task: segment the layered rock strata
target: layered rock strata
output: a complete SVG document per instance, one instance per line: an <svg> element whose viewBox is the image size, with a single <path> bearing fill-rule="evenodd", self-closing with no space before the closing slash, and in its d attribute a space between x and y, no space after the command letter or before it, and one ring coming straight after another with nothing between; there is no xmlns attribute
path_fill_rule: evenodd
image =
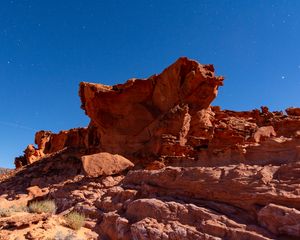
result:
<svg viewBox="0 0 300 240"><path fill-rule="evenodd" d="M300 239L300 184L299 180L300 166L300 123L299 108L289 108L285 112L270 112L266 106L250 111L234 111L224 110L211 104L223 82L223 78L215 76L213 65L202 65L186 58L181 58L158 75L154 75L147 79L132 79L123 84L113 86L91 83L81 83L79 93L84 111L92 119L86 128L73 129L56 134L46 131L37 132L35 138L36 147L32 145L28 146L24 156L16 159L16 166L21 168L0 184L0 201L10 204L45 199L54 199L58 207L59 214L72 210L80 211L87 216L86 227L97 234L99 239L253 239Z"/></svg>
<svg viewBox="0 0 300 240"><path fill-rule="evenodd" d="M210 107L211 103L217 95L218 87L223 85L223 77L215 77L213 65L202 65L186 58L181 58L158 75L154 75L145 80L139 79L132 79L123 84L112 86L90 83L81 83L79 92L82 103L82 107L91 119L89 126L85 128L73 129L55 134L48 131L41 131L36 133L35 140L37 147L30 145L26 148L24 157L16 160L16 166L29 164L49 154L54 153L65 148L75 148L83 154L91 154L101 152L106 152L122 155L135 162L145 166L157 160L167 165L178 166L222 166L231 163L267 164L272 162L277 164L299 160L300 118L298 108L289 108L286 115L281 112L270 112L267 107L246 112L241 112L222 110L218 107Z"/></svg>

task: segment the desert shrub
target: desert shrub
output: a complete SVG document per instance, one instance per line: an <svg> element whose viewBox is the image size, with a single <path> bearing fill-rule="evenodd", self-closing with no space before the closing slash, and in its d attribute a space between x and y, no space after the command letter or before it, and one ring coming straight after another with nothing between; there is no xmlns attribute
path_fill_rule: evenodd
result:
<svg viewBox="0 0 300 240"><path fill-rule="evenodd" d="M37 201L33 202L30 203L28 208L29 212L34 213L49 213L54 214L56 211L56 205L54 200L45 200L41 201Z"/></svg>
<svg viewBox="0 0 300 240"><path fill-rule="evenodd" d="M52 238L47 238L47 240L85 240L81 238L79 238L75 235L77 234L75 234L71 232L69 232L65 233L61 231L57 231L54 237Z"/></svg>
<svg viewBox="0 0 300 240"><path fill-rule="evenodd" d="M85 216L82 214L75 211L69 213L63 218L65 218L66 224L69 227L74 230L78 230L84 225L85 221Z"/></svg>
<svg viewBox="0 0 300 240"><path fill-rule="evenodd" d="M10 210L13 212L28 212L28 207L26 206L18 206L15 205L11 206Z"/></svg>
<svg viewBox="0 0 300 240"><path fill-rule="evenodd" d="M12 213L11 209L7 208L0 208L0 217L8 217L12 215Z"/></svg>
<svg viewBox="0 0 300 240"><path fill-rule="evenodd" d="M0 217L8 217L12 215L14 214L12 213L21 212L27 212L28 210L26 206L18 206L14 205L8 208L4 208L0 207Z"/></svg>

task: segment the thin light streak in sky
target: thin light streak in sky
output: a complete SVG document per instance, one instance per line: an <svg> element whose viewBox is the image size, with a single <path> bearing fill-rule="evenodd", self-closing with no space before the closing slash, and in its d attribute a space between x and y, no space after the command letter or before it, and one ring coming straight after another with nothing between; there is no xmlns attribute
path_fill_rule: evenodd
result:
<svg viewBox="0 0 300 240"><path fill-rule="evenodd" d="M25 130L36 131L36 129L26 126L16 123L3 121L0 121L0 125L2 125L8 127L23 129Z"/></svg>

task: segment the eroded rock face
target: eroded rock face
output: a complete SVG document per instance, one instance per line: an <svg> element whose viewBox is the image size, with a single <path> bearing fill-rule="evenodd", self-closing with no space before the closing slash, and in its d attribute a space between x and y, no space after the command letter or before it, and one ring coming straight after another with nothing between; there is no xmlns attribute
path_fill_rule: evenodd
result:
<svg viewBox="0 0 300 240"><path fill-rule="evenodd" d="M24 150L24 156L18 157L15 160L15 166L18 168L32 163L41 159L46 156L49 156L50 154L54 154L66 148L76 149L78 153L85 154L89 154L94 153L99 151L99 141L95 133L94 127L87 128L76 128L68 130L61 131L58 133L53 133L50 131L40 131L35 134L35 143L37 147L31 144Z"/></svg>
<svg viewBox="0 0 300 240"><path fill-rule="evenodd" d="M230 164L244 163L261 165L268 164L279 164L287 162L294 162L299 160L300 122L300 116L298 116L298 108L290 108L286 110L288 117L281 112L270 112L267 107L246 112L240 112L223 110L219 107L210 106L212 100L216 97L218 89L223 83L223 78L214 76L214 69L212 65L202 65L186 58L181 58L158 75L154 75L145 80L139 79L132 79L123 84L112 86L90 83L81 83L79 92L82 103L82 107L91 119L90 125L86 128L73 129L55 134L48 131L41 131L36 133L35 142L38 146L29 145L25 151L24 157L16 158L16 167L32 163L48 155L66 148L75 148L83 155L105 152L124 156L136 164L145 167L154 168L152 163L156 161L156 167L160 165L183 166L224 166Z"/></svg>
<svg viewBox="0 0 300 240"><path fill-rule="evenodd" d="M162 202L161 200L151 199L142 199L136 200L129 204L127 210L126 215L131 221L135 222L131 227L131 232L134 239L226 239L268 239L260 233L264 233L263 229L257 228L258 232L251 231L246 225L241 224L231 221L224 216L220 215L213 211L211 211L193 204L185 204L169 201Z"/></svg>
<svg viewBox="0 0 300 240"><path fill-rule="evenodd" d="M187 134L190 129L191 115L203 109L207 109L212 101L217 96L218 87L222 85L223 78L214 76L214 69L212 65L202 65L186 58L180 58L176 62L166 69L159 75L155 75L145 80L139 79L132 79L123 84L116 85L112 87L99 84L83 83L80 84L80 95L82 103L82 107L91 119L91 123L97 127L102 151L117 153L128 156L156 155L160 153L162 144L166 141L162 136L170 134L175 137L178 144L184 146Z"/></svg>
<svg viewBox="0 0 300 240"><path fill-rule="evenodd" d="M297 114L297 108L287 109L289 117L280 112L270 112L267 107L247 112L223 111L218 107L211 107L210 103L216 96L218 87L222 85L222 77L215 77L212 66L200 64L182 57L161 73L145 80L137 79L130 80L123 84L116 85L111 87L99 84L81 83L79 92L82 103L82 107L91 119L90 126L94 126L99 143L99 151L106 151L123 155L135 162L149 167L153 161L159 160L163 165L182 166L222 166L232 163L237 164L241 162L260 165L271 163L282 164L280 163L299 161L299 154L300 118Z"/></svg>
<svg viewBox="0 0 300 240"><path fill-rule="evenodd" d="M283 205L300 209L300 198L298 195L298 188L299 180L290 176L296 176L299 170L299 162L296 163L286 164L279 166L253 166L241 164L222 167L202 167L190 168L168 167L160 170L150 171L143 170L130 172L124 180L124 184L135 185L139 186L143 183L144 191L150 192L147 194L166 194L174 197L179 196L188 198L191 196L201 199L202 198L209 200L222 202L246 210L250 214L255 214L257 206L263 206L271 202L279 205ZM289 191L293 189L296 191Z"/></svg>
<svg viewBox="0 0 300 240"><path fill-rule="evenodd" d="M287 108L286 111L288 115L296 116L300 116L300 108L290 107L291 108Z"/></svg>
<svg viewBox="0 0 300 240"><path fill-rule="evenodd" d="M222 110L217 106L210 106L223 79L215 76L212 65L202 65L186 58L181 58L161 73L145 80L133 79L121 84L110 87L99 84L80 83L80 93L82 107L91 119L89 127L67 130L56 134L46 131L37 132L35 139L36 146L30 145L26 150L24 156L16 160L16 164L22 165L33 163L28 167L19 169L0 181L0 203L9 206L39 199L55 199L59 214L74 210L84 213L87 217L86 226L99 235L99 239L237 239L299 239L300 199L300 118L297 107L286 109L287 116L282 112L270 112L266 106L250 111L238 111Z"/></svg>

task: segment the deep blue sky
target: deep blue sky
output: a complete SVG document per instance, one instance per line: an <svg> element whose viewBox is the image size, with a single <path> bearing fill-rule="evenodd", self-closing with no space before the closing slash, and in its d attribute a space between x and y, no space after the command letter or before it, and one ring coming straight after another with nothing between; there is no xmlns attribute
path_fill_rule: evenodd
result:
<svg viewBox="0 0 300 240"><path fill-rule="evenodd" d="M144 0L111 0L107 1L95 0L2 0L0 4L0 78L1 82L0 93L0 166L13 167L14 157L20 155L27 144L33 143L35 131L42 129L56 131L87 125L88 119L80 108L78 93L79 81L100 82L106 84L120 83L132 77L144 78L161 71L181 56L186 56L202 63L214 63L217 74L225 76L225 86L220 89L218 99L213 103L228 109L247 110L267 105L273 110L284 109L289 106L300 105L300 1L250 0L222 1Z"/></svg>

